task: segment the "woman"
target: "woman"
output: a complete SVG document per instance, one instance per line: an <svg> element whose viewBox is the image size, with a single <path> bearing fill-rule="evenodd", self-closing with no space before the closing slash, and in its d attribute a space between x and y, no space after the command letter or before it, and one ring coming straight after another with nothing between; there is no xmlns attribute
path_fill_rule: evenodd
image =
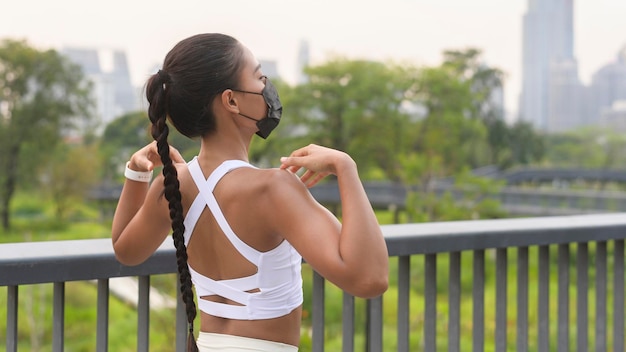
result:
<svg viewBox="0 0 626 352"><path fill-rule="evenodd" d="M154 142L134 153L126 165L126 179L112 225L112 241L117 258L122 264L135 265L146 260L162 243L171 229L177 255L182 297L185 304L189 324L188 349L206 351L221 347L220 351L247 349L253 351L296 351L299 344L302 297L302 283L300 268L302 258L324 277L352 295L368 298L381 295L388 286L388 254L380 228L361 184L355 162L346 153L314 145L306 146L281 159L280 168L258 169L248 163L248 148L254 133L265 139L280 120L282 109L276 91L250 50L233 38L222 34L200 34L181 41L166 56L162 69L148 80L146 90ZM342 223L313 199L307 189L331 174L336 175L341 196L343 219ZM168 118L174 127L187 137L201 139L199 155L188 163L168 143ZM201 322L197 346L193 336L193 323L196 313L191 281L195 285ZM163 172L149 185L153 168L163 165ZM301 169L305 169L300 178L295 174Z"/></svg>

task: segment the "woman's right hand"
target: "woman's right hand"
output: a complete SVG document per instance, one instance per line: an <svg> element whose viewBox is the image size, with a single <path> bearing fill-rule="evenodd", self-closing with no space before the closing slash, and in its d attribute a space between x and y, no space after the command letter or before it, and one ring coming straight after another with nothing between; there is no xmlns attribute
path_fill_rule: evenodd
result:
<svg viewBox="0 0 626 352"><path fill-rule="evenodd" d="M296 150L291 153L289 157L283 157L280 159L281 163L280 169L286 169L294 173L302 169L306 170L300 178L303 183L308 187L312 187L325 177L331 174L338 175L344 168L356 168L356 164L348 154L334 149L328 148L313 144L307 146Z"/></svg>

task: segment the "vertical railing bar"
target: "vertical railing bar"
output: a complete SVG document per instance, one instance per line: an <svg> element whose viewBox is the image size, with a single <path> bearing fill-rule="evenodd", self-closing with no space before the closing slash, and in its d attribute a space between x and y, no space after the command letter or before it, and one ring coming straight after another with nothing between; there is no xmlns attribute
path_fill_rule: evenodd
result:
<svg viewBox="0 0 626 352"><path fill-rule="evenodd" d="M505 352L507 347L507 273L508 269L507 260L507 248L498 248L496 251L496 327L495 340L496 351Z"/></svg>
<svg viewBox="0 0 626 352"><path fill-rule="evenodd" d="M108 335L109 313L109 279L100 279L96 282L98 286L97 291L97 317L96 338L97 352L108 352Z"/></svg>
<svg viewBox="0 0 626 352"><path fill-rule="evenodd" d="M473 311L472 324L473 322L472 343L472 352L484 352L484 337L485 339L484 328L485 322L484 318L485 314L484 305L485 273L485 252L483 249L474 251L473 256L473 286L472 291Z"/></svg>
<svg viewBox="0 0 626 352"><path fill-rule="evenodd" d="M517 270L517 352L528 352L528 321L529 311L528 307L529 291L529 266L528 247L518 247Z"/></svg>
<svg viewBox="0 0 626 352"><path fill-rule="evenodd" d="M588 352L588 289L589 285L588 280L588 243L584 242L582 243L578 243L577 248L576 270L577 272L577 302L576 306L577 334L576 342L577 348L577 352Z"/></svg>
<svg viewBox="0 0 626 352"><path fill-rule="evenodd" d="M409 352L409 333L410 329L409 324L409 317L410 303L409 299L410 295L410 264L411 256L400 256L398 259L398 296L397 331L397 338L398 352Z"/></svg>
<svg viewBox="0 0 626 352"><path fill-rule="evenodd" d="M557 307L558 321L558 351L567 352L569 351L569 270L569 263L570 259L569 244L562 244L558 246L558 303Z"/></svg>
<svg viewBox="0 0 626 352"><path fill-rule="evenodd" d="M313 352L324 352L324 340L325 318L325 280L321 275L314 271L313 272L313 278L312 317L313 338L312 345Z"/></svg>
<svg viewBox="0 0 626 352"><path fill-rule="evenodd" d="M344 291L343 295L342 316L342 352L354 352L355 319L355 297L349 294Z"/></svg>
<svg viewBox="0 0 626 352"><path fill-rule="evenodd" d="M149 320L150 306L149 302L150 284L150 276L145 275L138 277L138 297L137 308L138 316L137 339L137 351L142 352L149 352Z"/></svg>
<svg viewBox="0 0 626 352"><path fill-rule="evenodd" d="M623 239L614 241L614 265L613 304L614 319L613 320L613 338L614 342L613 351L624 351L625 347L624 332L626 331L624 326L625 312L625 290L624 249L625 241Z"/></svg>
<svg viewBox="0 0 626 352"><path fill-rule="evenodd" d="M538 274L539 278L538 293L538 352L549 352L549 301L550 269L549 260L550 257L549 246L539 246L539 257Z"/></svg>
<svg viewBox="0 0 626 352"><path fill-rule="evenodd" d="M424 347L425 351L436 351L436 324L437 316L436 318L437 284L436 278L437 254L425 254L425 294L424 303L425 305L424 310L425 314L424 329Z"/></svg>
<svg viewBox="0 0 626 352"><path fill-rule="evenodd" d="M18 319L17 321L18 314L19 286L7 286L7 310L6 347L6 352L17 352L17 347L18 343L17 339L18 335Z"/></svg>
<svg viewBox="0 0 626 352"><path fill-rule="evenodd" d="M368 325L367 344L369 352L381 352L383 349L382 332L383 326L382 322L383 306L383 300L382 296L375 297L377 298L368 299L367 303L368 315Z"/></svg>
<svg viewBox="0 0 626 352"><path fill-rule="evenodd" d="M53 335L52 352L60 352L64 351L64 321L65 299L65 282L55 282L53 285Z"/></svg>
<svg viewBox="0 0 626 352"><path fill-rule="evenodd" d="M596 333L595 344L595 352L603 352L607 350L607 302L606 304L607 296L607 241L598 241L596 249L596 286L596 320L595 329Z"/></svg>
<svg viewBox="0 0 626 352"><path fill-rule="evenodd" d="M449 314L448 325L448 351L452 352L456 352L460 351L460 297L461 293L460 284L461 256L461 252L451 252L449 255L449 282L448 286L449 292L448 296L449 300L449 306L448 310Z"/></svg>
<svg viewBox="0 0 626 352"><path fill-rule="evenodd" d="M181 352L186 351L187 346L188 322L186 311L186 307L179 289L177 289L176 312L176 342L175 340L176 351ZM180 274L176 273L177 278L176 283L180 282ZM197 311L197 317L201 314ZM198 306L196 301L196 307ZM197 338L197 335L193 338Z"/></svg>

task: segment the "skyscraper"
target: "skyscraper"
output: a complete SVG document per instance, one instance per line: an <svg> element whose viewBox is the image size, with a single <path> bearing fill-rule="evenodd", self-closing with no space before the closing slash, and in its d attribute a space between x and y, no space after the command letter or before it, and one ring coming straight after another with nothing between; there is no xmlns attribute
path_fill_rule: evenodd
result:
<svg viewBox="0 0 626 352"><path fill-rule="evenodd" d="M98 130L102 130L109 122L125 113L137 110L139 107L139 101L135 89L132 85L126 55L123 51L114 50L110 52L112 60L112 67L104 69L101 59L106 50L91 49L87 48L65 47L60 52L67 57L73 62L81 67L85 75L93 84L93 89L92 93L96 104L96 113L98 118L99 126Z"/></svg>
<svg viewBox="0 0 626 352"><path fill-rule="evenodd" d="M310 53L309 42L304 39L300 41L297 59L297 66L296 70L297 78L297 84L304 84L308 82L308 77L304 72L304 68L310 64Z"/></svg>
<svg viewBox="0 0 626 352"><path fill-rule="evenodd" d="M577 89L572 89L572 85L578 81L578 77L573 49L574 36L573 29L573 0L528 0L528 8L523 20L523 76L522 91L520 99L520 118L533 123L535 127L544 130L555 123L549 123L550 111L559 111L550 102L550 94L556 91L560 101L566 101L572 97L565 96L567 92L559 91L559 82L564 82L568 91L577 93ZM563 76L563 71L567 72L568 79L555 79ZM560 72L551 73L552 68ZM563 116L556 119L561 120Z"/></svg>

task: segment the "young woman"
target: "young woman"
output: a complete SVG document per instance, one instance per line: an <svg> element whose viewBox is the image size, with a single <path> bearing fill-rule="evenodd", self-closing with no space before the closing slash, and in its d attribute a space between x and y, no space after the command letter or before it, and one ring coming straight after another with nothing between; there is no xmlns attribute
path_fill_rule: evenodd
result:
<svg viewBox="0 0 626 352"><path fill-rule="evenodd" d="M297 351L299 343L302 297L302 282L300 268L302 258L325 278L353 295L368 298L381 295L388 286L388 253L381 231L359 178L355 162L345 153L315 145L306 146L280 159L280 168L260 169L248 163L248 148L255 133L265 139L281 119L282 108L276 91L250 50L230 36L213 33L192 36L179 42L166 56L162 69L148 80L146 90L154 142L134 153L126 165L126 179L112 225L112 241L117 258L123 264L136 265L147 259L161 245L171 229L177 255L182 297L186 307L189 325L188 350L212 351L217 348L221 351ZM307 190L326 176L336 174L341 198L343 219L341 223L328 211L314 200ZM187 163L167 141L169 129L166 119L183 135L202 140L198 156ZM196 314L191 282L195 285L201 322L197 346L193 333L193 322ZM162 165L162 173L150 184L152 169ZM302 176L295 175L303 168Z"/></svg>

